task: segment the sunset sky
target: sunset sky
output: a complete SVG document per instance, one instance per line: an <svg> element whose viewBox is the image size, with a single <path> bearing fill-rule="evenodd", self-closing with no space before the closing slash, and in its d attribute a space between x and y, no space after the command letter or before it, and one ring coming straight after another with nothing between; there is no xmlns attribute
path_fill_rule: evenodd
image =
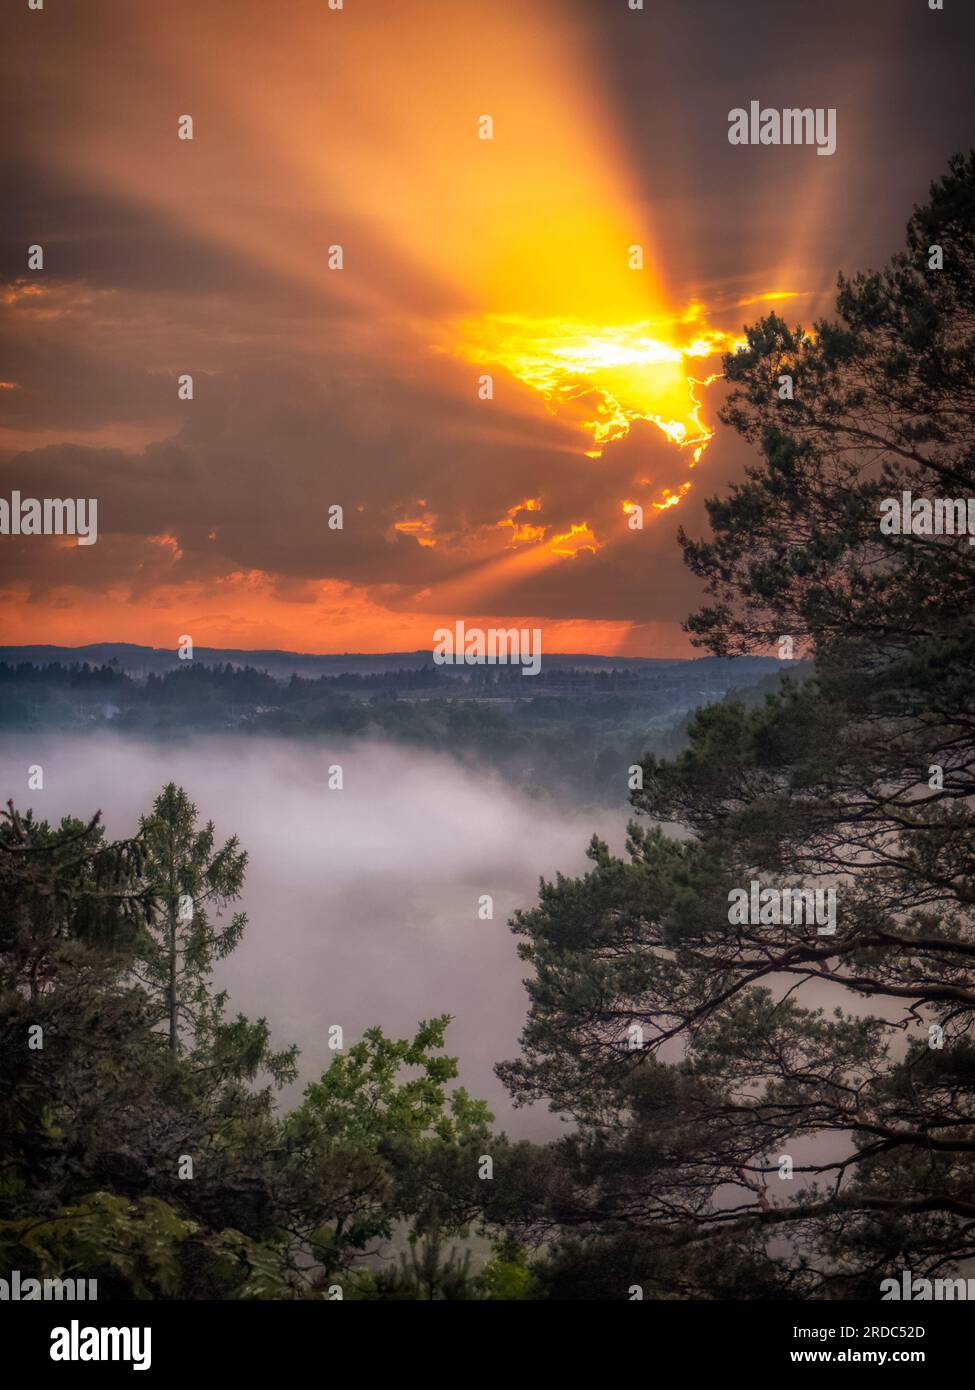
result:
<svg viewBox="0 0 975 1390"><path fill-rule="evenodd" d="M704 531L703 500L740 475L749 452L719 423L721 352L770 307L803 324L830 310L837 272L880 266L902 243L905 220L954 151L972 145L971 76L975 12L960 0L931 13L926 1L648 0L642 13L621 0L347 0L339 12L320 0L47 0L41 12L9 0L2 22L3 129L0 384L0 496L98 498L98 542L0 535L4 643L124 641L174 648L183 633L200 645L358 652L426 648L441 622L540 626L545 650L667 656L691 651L679 625L700 595L675 546L676 527ZM728 112L755 99L765 106L836 107L837 152L728 144ZM645 508L644 530L627 527L626 503ZM27 270L29 245L44 246L44 271ZM193 375L193 401L177 399L177 377ZM344 507L344 530L328 529L331 505ZM193 140L177 139L178 119L193 116ZM342 246L343 269L328 268L333 245ZM493 377L493 399L481 399L481 375ZM631 246L643 247L643 269L630 268Z"/></svg>

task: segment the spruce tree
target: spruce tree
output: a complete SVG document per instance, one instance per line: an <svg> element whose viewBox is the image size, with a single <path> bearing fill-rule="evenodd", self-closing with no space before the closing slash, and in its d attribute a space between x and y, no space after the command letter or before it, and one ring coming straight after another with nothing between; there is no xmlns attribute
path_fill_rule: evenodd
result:
<svg viewBox="0 0 975 1390"><path fill-rule="evenodd" d="M170 782L155 800L151 814L140 819L140 834L145 853L145 875L155 903L141 951L139 979L158 999L171 1051L177 1052L190 1036L197 1036L213 1018L215 1000L209 984L213 963L230 953L240 941L247 917L236 911L224 925L217 925L222 911L240 896L248 858L234 835L216 850L213 821L197 827L197 809L183 789Z"/></svg>

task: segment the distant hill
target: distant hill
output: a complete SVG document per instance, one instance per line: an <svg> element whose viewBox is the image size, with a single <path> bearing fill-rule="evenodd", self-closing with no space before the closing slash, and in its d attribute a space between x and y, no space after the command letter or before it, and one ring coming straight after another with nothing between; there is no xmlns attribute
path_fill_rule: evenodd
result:
<svg viewBox="0 0 975 1390"><path fill-rule="evenodd" d="M224 649L196 646L193 660L200 665L225 665L255 668L276 677L359 674L363 675L404 670L420 670L433 666L432 652L423 650L377 653L312 654L273 650ZM127 643L98 643L77 647L48 645L0 646L0 663L30 662L35 665L86 663L96 666L113 664L130 675L162 674L185 666L174 649L162 649ZM755 678L792 664L765 657L719 658L633 658L587 654L544 654L544 666L546 670L566 669L599 671L618 670L644 671L692 666L700 674L712 674L732 665L741 673L754 673Z"/></svg>

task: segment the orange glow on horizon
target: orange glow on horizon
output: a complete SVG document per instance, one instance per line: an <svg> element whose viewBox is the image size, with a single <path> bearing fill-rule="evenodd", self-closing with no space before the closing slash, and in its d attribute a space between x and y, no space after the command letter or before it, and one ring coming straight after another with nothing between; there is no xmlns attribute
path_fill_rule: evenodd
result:
<svg viewBox="0 0 975 1390"><path fill-rule="evenodd" d="M295 603L276 597L267 575L241 575L214 591L195 584L159 589L150 604L132 603L123 588L94 596L65 588L48 595L43 639L38 636L36 619L23 589L0 591L5 613L4 642L10 645L33 645L39 641L73 647L110 640L176 651L180 634L191 632L196 646L322 653L379 653L387 651L432 650L434 629L452 625L461 611L469 625L541 628L545 653L596 653L626 655L690 656L695 654L678 623L635 624L628 621L547 618L543 615L483 613L475 607L393 612L347 585L330 582L317 583L308 602ZM531 549L520 558L553 560L547 549Z"/></svg>

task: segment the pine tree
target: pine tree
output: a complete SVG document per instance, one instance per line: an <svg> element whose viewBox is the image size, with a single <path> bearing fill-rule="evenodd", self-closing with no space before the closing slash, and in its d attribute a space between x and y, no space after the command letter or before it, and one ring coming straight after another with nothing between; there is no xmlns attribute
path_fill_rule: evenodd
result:
<svg viewBox="0 0 975 1390"><path fill-rule="evenodd" d="M723 417L759 451L743 482L708 506L712 537L683 543L690 567L706 581L712 601L687 626L716 655L764 650L789 634L814 662L814 675L750 707L730 702L699 711L689 726L689 747L671 763L645 758L636 811L684 830L683 839L632 824L625 859L594 840L586 877L543 884L539 905L513 923L535 972L522 1058L500 1069L519 1100L547 1099L579 1123L563 1150L571 1227L582 1236L640 1235L647 1281L658 1290L693 1277L699 1296L878 1295L880 1277L900 1266L922 1274L968 1257L975 1206L975 993L970 982L975 943L975 554L965 534L888 534L880 526L884 498L968 498L975 486L975 155L957 158L910 221L906 248L883 272L841 281L835 321L790 329L774 314L749 331L746 348L725 360L730 393ZM818 922L731 918L729 896L755 882L773 887L834 888L838 900L834 933L821 934ZM780 401L776 384L784 371L794 379L794 399Z"/></svg>
<svg viewBox="0 0 975 1390"><path fill-rule="evenodd" d="M209 980L213 963L229 954L238 944L246 924L246 915L235 912L223 927L216 924L223 910L240 896L248 858L234 835L216 851L213 821L197 829L197 809L183 789L170 782L156 798L151 815L141 818L140 832L146 856L145 873L155 904L144 939L138 976L147 989L160 1000L160 1017L166 1022L170 1051L177 1052L191 1034L196 1038L211 1027L222 997L213 995Z"/></svg>

